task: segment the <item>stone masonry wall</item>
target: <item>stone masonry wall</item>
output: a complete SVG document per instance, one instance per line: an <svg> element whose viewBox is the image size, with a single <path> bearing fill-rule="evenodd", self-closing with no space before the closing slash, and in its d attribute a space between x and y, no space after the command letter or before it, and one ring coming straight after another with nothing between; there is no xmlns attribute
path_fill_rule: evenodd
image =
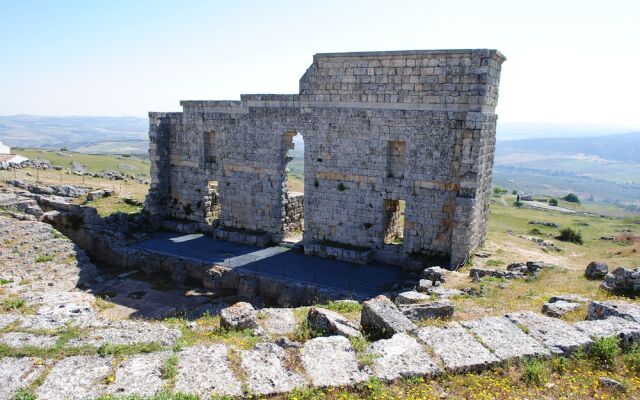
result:
<svg viewBox="0 0 640 400"><path fill-rule="evenodd" d="M287 215L286 156L293 132L300 132L305 139L304 241L310 248L313 243L397 252L400 256L384 258L405 261L414 256L447 256L457 265L484 240L495 142L495 117L500 70L504 57L496 50L442 50L394 52L315 54L313 63L300 80L300 95L242 95L240 101L182 101L183 113L151 113L150 137L153 181L147 205L150 214L218 225L223 229L266 235L277 243L290 228ZM405 200L403 243L391 248L383 243L387 231L385 203ZM211 180L218 185L211 196Z"/></svg>

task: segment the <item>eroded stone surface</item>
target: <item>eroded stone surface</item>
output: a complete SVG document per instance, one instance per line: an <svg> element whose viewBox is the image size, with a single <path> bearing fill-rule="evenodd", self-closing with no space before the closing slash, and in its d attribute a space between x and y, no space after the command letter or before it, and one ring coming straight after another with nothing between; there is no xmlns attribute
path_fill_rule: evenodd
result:
<svg viewBox="0 0 640 400"><path fill-rule="evenodd" d="M260 318L258 321L264 330L268 333L274 335L286 335L294 332L297 326L292 309L286 308L268 308L260 311Z"/></svg>
<svg viewBox="0 0 640 400"><path fill-rule="evenodd" d="M73 356L61 360L55 364L42 385L37 389L37 396L39 400L57 400L61 399L78 400L83 400L97 397L106 390L106 378L109 373L111 367L112 357L84 356Z"/></svg>
<svg viewBox="0 0 640 400"><path fill-rule="evenodd" d="M208 346L198 346L186 348L179 352L179 363L178 374L176 382L176 391L187 393L193 393L198 395L202 398L208 398L213 394L237 396L242 395L241 383L230 368L227 345L219 344Z"/></svg>
<svg viewBox="0 0 640 400"><path fill-rule="evenodd" d="M149 397L157 393L162 387L165 382L162 378L162 370L165 360L171 355L171 351L129 356L119 363L115 377L115 382L107 386L107 392L116 395L135 395Z"/></svg>
<svg viewBox="0 0 640 400"><path fill-rule="evenodd" d="M465 328L469 329L474 336L493 352L493 354L501 360L506 360L517 359L525 357L544 356L550 355L549 351L534 339L526 334L510 321L505 318L497 317L489 317L473 321L464 321L460 322Z"/></svg>
<svg viewBox="0 0 640 400"><path fill-rule="evenodd" d="M548 316L556 318L560 318L566 314L580 309L581 305L580 303L571 302L560 300L557 301L545 303L542 308L542 313Z"/></svg>
<svg viewBox="0 0 640 400"><path fill-rule="evenodd" d="M405 333L398 333L390 339L386 339L380 340L371 344L367 351L374 356L371 367L375 376L383 380L390 381L403 377L433 375L439 374L440 368L428 356L420 343Z"/></svg>
<svg viewBox="0 0 640 400"><path fill-rule="evenodd" d="M356 358L356 354L347 338L340 336L331 336L312 339L306 342L301 351L301 358L305 369L313 385L321 387L351 385L366 380L369 376L368 371L363 367L359 365Z"/></svg>
<svg viewBox="0 0 640 400"><path fill-rule="evenodd" d="M8 400L12 399L14 394L17 390L26 386L34 380L42 371L45 366L36 364L36 360L29 358L13 358L8 357L0 359L0 400Z"/></svg>
<svg viewBox="0 0 640 400"><path fill-rule="evenodd" d="M544 316L529 312L521 312L506 315L507 318L520 327L528 334L540 342L553 353L562 355L566 355L571 353L580 347L590 345L592 341L589 336L579 331L569 324L558 319Z"/></svg>
<svg viewBox="0 0 640 400"><path fill-rule="evenodd" d="M11 347L18 348L27 346L44 347L50 347L56 344L57 336L42 335L38 335L30 333L18 332L9 332L4 334L0 338L0 343Z"/></svg>
<svg viewBox="0 0 640 400"><path fill-rule="evenodd" d="M408 291L399 293L395 299L396 304L400 305L403 304L413 304L424 303L432 299L431 297L423 293L415 291Z"/></svg>
<svg viewBox="0 0 640 400"><path fill-rule="evenodd" d="M167 346L173 345L181 335L179 330L169 328L161 324L141 321L135 321L124 320L113 322L110 327L92 330L79 338L69 341L68 345L73 346L88 345L99 346L106 343L117 344L156 343Z"/></svg>
<svg viewBox="0 0 640 400"><path fill-rule="evenodd" d="M640 324L618 317L613 316L600 320L594 320L580 321L573 324L575 328L593 338L612 337L619 337L625 345L629 345L634 342L640 344Z"/></svg>
<svg viewBox="0 0 640 400"><path fill-rule="evenodd" d="M630 303L621 301L593 301L589 303L587 318L591 320L607 318L611 316L616 316L640 323L640 305Z"/></svg>
<svg viewBox="0 0 640 400"><path fill-rule="evenodd" d="M499 361L499 359L495 356L480 343L458 323L452 323L442 327L425 327L421 328L417 331L417 335L420 340L429 346L438 357L443 361L445 368L449 371L457 371L480 370Z"/></svg>
<svg viewBox="0 0 640 400"><path fill-rule="evenodd" d="M242 352L241 359L242 369L247 373L249 392L255 395L266 395L289 392L294 389L305 385L306 381L301 375L286 368L288 354L284 349L277 345L272 343L258 344L255 349Z"/></svg>
<svg viewBox="0 0 640 400"><path fill-rule="evenodd" d="M453 303L446 299L444 299L439 301L423 303L424 304L407 304L399 305L398 307L401 312L411 320L418 322L426 319L443 318L449 318L453 316L454 310Z"/></svg>

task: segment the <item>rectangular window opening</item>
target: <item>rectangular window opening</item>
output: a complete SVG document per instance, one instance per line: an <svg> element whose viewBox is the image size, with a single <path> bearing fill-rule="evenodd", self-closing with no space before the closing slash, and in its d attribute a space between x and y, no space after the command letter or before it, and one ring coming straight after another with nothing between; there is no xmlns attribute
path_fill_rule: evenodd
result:
<svg viewBox="0 0 640 400"><path fill-rule="evenodd" d="M385 222L384 244L392 244L399 245L403 243L404 237L404 220L405 200L393 200L387 199L384 204Z"/></svg>

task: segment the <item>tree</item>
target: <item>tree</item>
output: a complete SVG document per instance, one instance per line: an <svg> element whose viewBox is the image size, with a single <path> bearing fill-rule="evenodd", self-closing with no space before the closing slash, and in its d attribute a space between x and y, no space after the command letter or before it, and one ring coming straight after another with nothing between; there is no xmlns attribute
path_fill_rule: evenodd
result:
<svg viewBox="0 0 640 400"><path fill-rule="evenodd" d="M563 197L563 198L565 201L573 203L577 203L580 204L580 201L578 197L575 193L570 193Z"/></svg>
<svg viewBox="0 0 640 400"><path fill-rule="evenodd" d="M555 198L553 197L548 199L548 204L552 206L558 206L558 200Z"/></svg>

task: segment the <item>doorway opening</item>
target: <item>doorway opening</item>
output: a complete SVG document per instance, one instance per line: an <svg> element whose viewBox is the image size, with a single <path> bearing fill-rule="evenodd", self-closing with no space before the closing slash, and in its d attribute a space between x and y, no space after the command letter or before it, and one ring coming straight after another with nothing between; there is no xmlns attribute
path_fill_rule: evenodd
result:
<svg viewBox="0 0 640 400"><path fill-rule="evenodd" d="M295 131L290 131L285 134L285 164L284 173L286 174L285 179L283 198L283 212L284 216L283 225L283 237L286 242L290 242L297 243L302 241L304 225L304 182L305 152L303 135Z"/></svg>
<svg viewBox="0 0 640 400"><path fill-rule="evenodd" d="M405 200L395 200L387 199L384 203L385 221L384 244L395 245L399 245L403 244L404 238L404 222Z"/></svg>

